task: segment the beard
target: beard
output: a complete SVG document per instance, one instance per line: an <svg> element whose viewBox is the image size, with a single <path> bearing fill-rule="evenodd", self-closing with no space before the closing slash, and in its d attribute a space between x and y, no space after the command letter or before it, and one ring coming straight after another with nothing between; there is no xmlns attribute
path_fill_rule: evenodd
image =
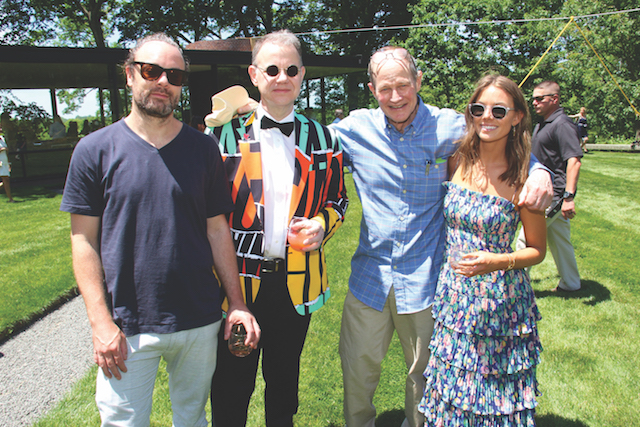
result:
<svg viewBox="0 0 640 427"><path fill-rule="evenodd" d="M167 91L156 89L155 92L159 92L169 96L169 100L166 102L162 102L156 99L152 99L151 96L152 91L147 91L140 93L138 97L134 94L133 98L136 105L140 111L150 117L165 118L173 114L173 110L177 108L180 95L173 96Z"/></svg>

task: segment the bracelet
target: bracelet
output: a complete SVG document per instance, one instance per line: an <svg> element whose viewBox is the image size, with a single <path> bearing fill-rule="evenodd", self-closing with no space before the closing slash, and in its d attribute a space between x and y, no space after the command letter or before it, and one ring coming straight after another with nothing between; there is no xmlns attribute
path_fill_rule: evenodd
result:
<svg viewBox="0 0 640 427"><path fill-rule="evenodd" d="M507 255L509 260L508 265L508 266L505 271L507 271L511 270L515 267L516 259L515 255L512 253L508 253Z"/></svg>
<svg viewBox="0 0 640 427"><path fill-rule="evenodd" d="M104 343L96 334L96 338L102 345L107 346L108 346L114 342L119 335L121 331L119 329L118 331L114 337L107 343Z"/></svg>

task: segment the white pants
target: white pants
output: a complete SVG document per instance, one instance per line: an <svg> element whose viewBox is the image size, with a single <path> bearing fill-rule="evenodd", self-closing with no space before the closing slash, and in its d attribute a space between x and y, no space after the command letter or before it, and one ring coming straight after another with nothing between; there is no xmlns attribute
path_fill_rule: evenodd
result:
<svg viewBox="0 0 640 427"><path fill-rule="evenodd" d="M128 427L149 426L154 385L161 356L166 360L169 377L169 385L174 427L207 427L205 405L208 399L213 374L216 365L217 343L217 335L221 321L203 327L166 334L139 334L127 338L128 346L128 358L125 362L128 371L123 373L121 380L106 377L100 368L98 372L96 391L96 401L102 420L102 426L124 426Z"/></svg>
<svg viewBox="0 0 640 427"><path fill-rule="evenodd" d="M546 218L547 236L547 243L556 265L560 278L558 286L562 289L571 291L581 289L580 277L575 256L574 247L572 246L570 232L570 221L562 216L562 212L558 212L553 218ZM523 229L521 229L516 244L516 249L518 250L526 248L526 242Z"/></svg>
<svg viewBox="0 0 640 427"><path fill-rule="evenodd" d="M429 346L434 324L430 308L416 313L398 315L393 288L381 313L361 302L349 291L343 309L339 350L342 364L344 388L344 414L347 427L375 427L376 412L373 402L373 397L380 378L382 361L387 353L394 330L396 330L402 347L408 372L405 389L405 411L406 419L402 426L422 427L424 423L424 415L418 411L418 405L423 396L425 383L423 375L430 357Z"/></svg>

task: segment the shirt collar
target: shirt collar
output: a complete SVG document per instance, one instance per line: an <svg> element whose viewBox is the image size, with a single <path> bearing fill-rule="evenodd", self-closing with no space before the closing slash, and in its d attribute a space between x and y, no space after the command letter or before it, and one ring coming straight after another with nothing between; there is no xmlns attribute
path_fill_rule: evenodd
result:
<svg viewBox="0 0 640 427"><path fill-rule="evenodd" d="M270 115L264 108L262 104L260 103L257 108L256 111L256 119L258 124L261 121L263 116L266 116L273 120L277 122L282 123L294 122L294 112L293 107L290 113L283 119L281 120L277 120Z"/></svg>

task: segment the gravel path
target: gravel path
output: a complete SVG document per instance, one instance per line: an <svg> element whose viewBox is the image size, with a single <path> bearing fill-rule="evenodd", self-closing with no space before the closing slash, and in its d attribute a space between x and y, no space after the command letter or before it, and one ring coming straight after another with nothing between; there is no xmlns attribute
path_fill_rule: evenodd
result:
<svg viewBox="0 0 640 427"><path fill-rule="evenodd" d="M58 403L78 379L82 378L93 364L91 332L82 297L75 297L61 307L35 323L29 328L0 346L0 427L29 426Z"/></svg>

